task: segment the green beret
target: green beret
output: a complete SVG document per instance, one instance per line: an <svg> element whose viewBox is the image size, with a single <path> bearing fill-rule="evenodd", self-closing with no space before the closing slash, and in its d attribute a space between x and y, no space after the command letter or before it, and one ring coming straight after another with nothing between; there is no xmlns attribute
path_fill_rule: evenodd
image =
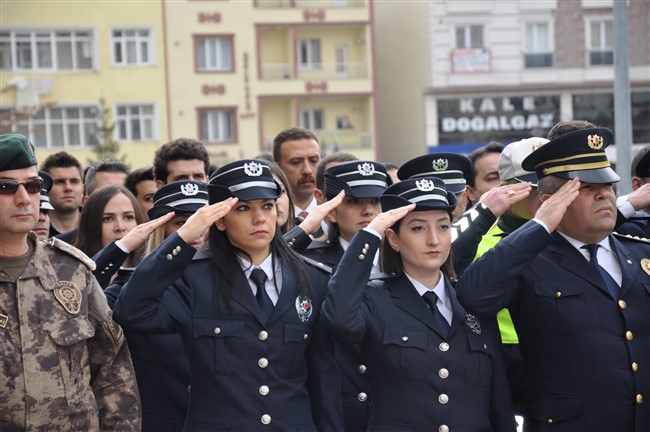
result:
<svg viewBox="0 0 650 432"><path fill-rule="evenodd" d="M37 161L35 156L33 144L24 136L19 134L5 134L0 136L0 171L5 171L24 168L37 165Z"/></svg>

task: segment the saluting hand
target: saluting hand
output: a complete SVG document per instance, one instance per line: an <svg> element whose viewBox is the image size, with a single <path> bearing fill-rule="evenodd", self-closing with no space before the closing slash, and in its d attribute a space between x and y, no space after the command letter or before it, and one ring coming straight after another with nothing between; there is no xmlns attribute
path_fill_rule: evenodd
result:
<svg viewBox="0 0 650 432"><path fill-rule="evenodd" d="M532 189L531 183L527 182L521 182L515 184L505 185L492 189L481 196L480 202L484 204L496 217L500 217L509 207L518 202L523 200L528 197Z"/></svg>
<svg viewBox="0 0 650 432"><path fill-rule="evenodd" d="M232 197L223 201L210 205L206 205L190 216L177 233L185 242L189 244L201 237L206 230L229 212L233 206L237 203L238 199Z"/></svg>
<svg viewBox="0 0 650 432"><path fill-rule="evenodd" d="M130 253L136 250L143 245L153 231L154 231L159 227L163 225L174 217L175 213L171 212L157 218L137 226L123 237L120 241L121 245L125 247L128 251Z"/></svg>
<svg viewBox="0 0 650 432"><path fill-rule="evenodd" d="M553 232L561 222L564 215L570 204L578 197L580 186L579 178L576 177L563 185L558 191L546 198L546 196L543 197L543 203L535 214L535 218L540 220L545 223L549 230Z"/></svg>
<svg viewBox="0 0 650 432"><path fill-rule="evenodd" d="M380 213L368 226L368 228L373 229L380 233L383 237L385 231L392 226L399 220L403 218L409 212L415 208L416 204L411 204L404 206L400 207L384 212Z"/></svg>
<svg viewBox="0 0 650 432"><path fill-rule="evenodd" d="M345 191L341 191L337 196L316 206L300 224L300 228L308 234L312 234L318 231L323 220L328 214L342 202L345 196Z"/></svg>

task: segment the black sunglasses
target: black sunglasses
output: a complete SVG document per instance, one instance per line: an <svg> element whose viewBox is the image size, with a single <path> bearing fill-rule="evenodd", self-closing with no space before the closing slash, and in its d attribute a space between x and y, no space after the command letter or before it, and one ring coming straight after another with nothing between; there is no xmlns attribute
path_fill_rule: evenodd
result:
<svg viewBox="0 0 650 432"><path fill-rule="evenodd" d="M12 195L16 193L18 189L21 184L26 188L27 193L32 194L40 193L42 189L43 183L43 179L39 178L33 178L20 182L15 180L7 179L0 179L0 195Z"/></svg>

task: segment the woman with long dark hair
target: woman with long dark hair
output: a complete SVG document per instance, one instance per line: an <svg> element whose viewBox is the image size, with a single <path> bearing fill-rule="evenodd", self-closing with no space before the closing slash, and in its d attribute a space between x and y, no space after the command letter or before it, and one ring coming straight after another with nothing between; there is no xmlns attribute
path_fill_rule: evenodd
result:
<svg viewBox="0 0 650 432"><path fill-rule="evenodd" d="M507 381L500 353L500 340L495 321L486 322L466 313L458 301L452 282L453 270L450 257L451 235L451 211L457 206L454 194L446 190L444 182L436 177L406 180L388 187L380 199L383 212L354 236L329 284L329 293L323 308L323 322L340 340L360 344L367 362L372 392L368 431L429 430L514 431L516 427ZM370 281L373 256L378 249L383 236L382 252L383 270L392 275Z"/></svg>
<svg viewBox="0 0 650 432"><path fill-rule="evenodd" d="M191 379L189 406L184 431L241 430L342 430L338 374L332 355L333 340L320 325L320 309L325 296L327 274L307 265L289 247L276 228L276 200L279 195L279 187L266 164L256 160L242 160L225 165L215 172L208 186L210 205L199 210L140 264L116 301L114 312L116 320L128 330L158 332L180 332L190 361ZM196 254L189 244L209 228L209 251Z"/></svg>

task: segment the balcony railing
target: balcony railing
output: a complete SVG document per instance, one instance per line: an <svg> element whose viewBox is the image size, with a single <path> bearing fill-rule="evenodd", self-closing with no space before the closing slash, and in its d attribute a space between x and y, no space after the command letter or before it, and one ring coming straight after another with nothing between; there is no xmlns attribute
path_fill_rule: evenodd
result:
<svg viewBox="0 0 650 432"><path fill-rule="evenodd" d="M366 4L366 0L257 0L256 5L257 8L266 9L290 9L294 8L299 9L330 9L353 8L363 8Z"/></svg>
<svg viewBox="0 0 650 432"><path fill-rule="evenodd" d="M289 63L267 63L262 65L262 80L281 80L304 79L363 79L368 78L368 68L366 62L352 62L350 63L324 63L312 64L309 68L301 67L297 67L297 76L294 76L294 66Z"/></svg>

